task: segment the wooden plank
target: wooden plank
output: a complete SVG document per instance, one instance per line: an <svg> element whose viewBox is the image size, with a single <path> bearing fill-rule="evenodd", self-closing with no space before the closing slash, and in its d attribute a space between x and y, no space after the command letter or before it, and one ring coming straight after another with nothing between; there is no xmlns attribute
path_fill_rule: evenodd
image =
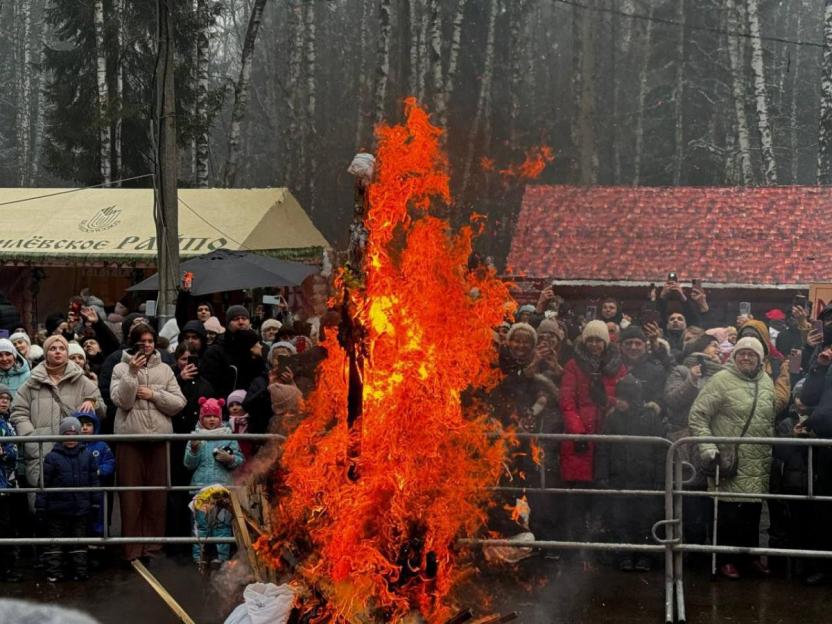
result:
<svg viewBox="0 0 832 624"><path fill-rule="evenodd" d="M266 578L262 571L257 555L253 548L253 546L246 522L237 494L233 489L229 489L229 493L233 512L236 529L235 534L238 543L238 547L246 553L250 567L255 578L259 582L266 582Z"/></svg>
<svg viewBox="0 0 832 624"><path fill-rule="evenodd" d="M197 624L192 619L164 587L147 569L137 558L130 562L134 568L150 585L182 622L186 624Z"/></svg>

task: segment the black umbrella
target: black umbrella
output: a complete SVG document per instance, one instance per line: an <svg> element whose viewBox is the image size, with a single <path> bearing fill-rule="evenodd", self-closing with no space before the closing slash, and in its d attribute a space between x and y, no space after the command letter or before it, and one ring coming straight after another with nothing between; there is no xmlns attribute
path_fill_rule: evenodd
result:
<svg viewBox="0 0 832 624"><path fill-rule="evenodd" d="M305 278L317 272L317 267L249 253L221 249L183 262L180 266L181 271L194 273L190 293L195 296L218 292L264 287L298 286ZM158 291L159 285L158 273L128 288L127 291Z"/></svg>

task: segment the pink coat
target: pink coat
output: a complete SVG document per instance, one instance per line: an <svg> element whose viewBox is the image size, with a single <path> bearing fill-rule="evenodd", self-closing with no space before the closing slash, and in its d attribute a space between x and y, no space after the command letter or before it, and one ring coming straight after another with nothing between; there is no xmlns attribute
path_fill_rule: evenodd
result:
<svg viewBox="0 0 832 624"><path fill-rule="evenodd" d="M565 365L560 392L560 405L564 422L564 433L581 434L594 434L602 432L604 415L590 397L590 376L581 369L574 358ZM560 460L561 476L564 481L593 481L595 442L588 442L586 452L580 453L576 451L574 441L565 441L561 443ZM611 406L615 403L615 388L618 381L626 375L626 368L622 364L614 376L603 376L603 384Z"/></svg>

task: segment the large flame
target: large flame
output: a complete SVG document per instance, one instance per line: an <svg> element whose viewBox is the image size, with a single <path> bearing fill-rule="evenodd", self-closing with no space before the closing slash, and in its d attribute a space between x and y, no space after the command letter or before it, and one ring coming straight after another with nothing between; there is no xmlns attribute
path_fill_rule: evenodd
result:
<svg viewBox="0 0 832 624"><path fill-rule="evenodd" d="M276 560L290 547L300 558L293 571L326 598L326 621L365 621L366 615L395 622L416 610L430 622L444 622L454 611L452 592L461 575L455 539L474 534L484 526L489 500L488 487L497 483L505 453L504 442L489 435L494 429L483 410L463 409L461 397L472 389L492 387L498 380L491 329L501 322L508 291L492 272L467 270L474 232L470 226L453 233L447 222L427 214L432 202L451 203L446 157L439 147L440 129L430 124L427 113L411 98L405 102L406 123L378 128L377 179L369 188L370 207L366 220L370 235L366 252L366 286L351 293L359 319L367 331L368 357L364 370L364 402L356 480L348 478L347 357L334 332L327 335L328 358L322 364L317 388L307 403L308 415L285 443L281 463L282 492L272 524L278 534L259 543L260 552Z"/></svg>

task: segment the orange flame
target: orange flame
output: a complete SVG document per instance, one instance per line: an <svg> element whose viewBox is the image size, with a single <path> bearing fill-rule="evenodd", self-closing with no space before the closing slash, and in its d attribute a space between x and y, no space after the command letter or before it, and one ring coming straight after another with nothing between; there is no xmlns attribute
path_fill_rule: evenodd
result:
<svg viewBox="0 0 832 624"><path fill-rule="evenodd" d="M531 147L526 151L524 161L519 164L514 164L502 169L497 169L494 160L486 157L481 158L480 163L483 171L490 172L497 171L504 179L527 180L535 179L541 175L547 165L554 160L554 154L552 148L548 146L542 145Z"/></svg>
<svg viewBox="0 0 832 624"><path fill-rule="evenodd" d="M370 233L366 255L366 288L351 292L355 310L368 334L369 358L364 367L364 402L356 480L348 479L347 358L333 331L324 340L329 356L321 365L317 389L307 402L308 414L284 445L280 469L284 487L271 524L279 533L258 543L259 551L277 563L288 546L299 558L294 571L325 594L328 611L320 621L350 621L374 612L382 619L396 621L417 610L430 622L442 622L453 614L452 591L464 572L457 566L458 551L453 542L460 536L475 535L484 525L490 496L487 488L497 483L506 451L503 442L487 435L494 430L483 409L463 410L461 396L471 388L491 388L498 380L491 329L501 321L508 290L491 271L467 271L474 233L469 225L454 233L447 222L427 214L432 201L451 203L446 155L439 149L440 129L430 124L427 113L411 98L405 102L406 123L378 128L378 178L369 188L370 207L365 221ZM403 558L414 537L421 539L421 547ZM436 574L428 571L435 556Z"/></svg>

